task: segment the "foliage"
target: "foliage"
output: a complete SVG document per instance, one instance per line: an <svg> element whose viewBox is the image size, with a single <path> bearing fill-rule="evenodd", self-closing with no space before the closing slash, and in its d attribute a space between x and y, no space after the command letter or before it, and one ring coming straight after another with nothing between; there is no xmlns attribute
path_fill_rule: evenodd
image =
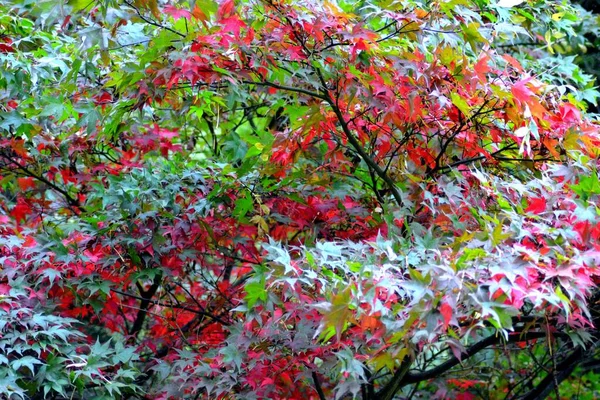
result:
<svg viewBox="0 0 600 400"><path fill-rule="evenodd" d="M591 77L581 72L559 46L561 41L583 45L579 9L563 2L537 0L363 1L247 1L162 2L155 0L49 1L0 1L0 276L1 314L0 382L5 392L23 398L321 398L541 398L560 388L597 339L600 226L599 222L598 128L585 113L585 101L594 103L598 96ZM544 47L531 49L522 40L543 41Z"/></svg>

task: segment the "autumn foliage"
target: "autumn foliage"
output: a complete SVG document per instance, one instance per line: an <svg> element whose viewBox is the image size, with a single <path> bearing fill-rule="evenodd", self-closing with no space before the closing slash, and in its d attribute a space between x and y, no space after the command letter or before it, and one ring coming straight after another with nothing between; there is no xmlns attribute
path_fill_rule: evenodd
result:
<svg viewBox="0 0 600 400"><path fill-rule="evenodd" d="M552 48L556 39L576 36L580 9L551 1L247 1L164 2L153 0L98 1L70 1L60 5L0 2L0 392L19 398L391 399L396 398L544 398L567 378L597 340L600 245L598 157L600 134L585 106L597 97L591 80ZM529 36L542 42L541 48L522 48L517 44Z"/></svg>

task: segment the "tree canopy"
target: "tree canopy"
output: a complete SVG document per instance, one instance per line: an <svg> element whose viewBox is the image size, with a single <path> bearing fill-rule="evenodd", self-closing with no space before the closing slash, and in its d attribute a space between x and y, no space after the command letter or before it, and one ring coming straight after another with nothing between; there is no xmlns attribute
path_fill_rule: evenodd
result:
<svg viewBox="0 0 600 400"><path fill-rule="evenodd" d="M564 45L584 47L594 27L589 13L570 3L547 0L400 0L320 1L0 0L0 391L11 398L282 399L539 399L559 394L576 367L596 360L600 299L599 130L587 108L598 96L593 79L578 67Z"/></svg>

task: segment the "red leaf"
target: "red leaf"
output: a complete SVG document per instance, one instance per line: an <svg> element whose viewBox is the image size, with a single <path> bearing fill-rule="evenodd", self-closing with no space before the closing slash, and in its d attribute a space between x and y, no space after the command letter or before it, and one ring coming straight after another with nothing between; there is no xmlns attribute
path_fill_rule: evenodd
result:
<svg viewBox="0 0 600 400"><path fill-rule="evenodd" d="M0 53L4 53L15 52L14 47L13 49L12 45L8 45L3 43L0 43Z"/></svg>
<svg viewBox="0 0 600 400"><path fill-rule="evenodd" d="M14 217L16 221L20 221L24 219L25 219L25 217L31 213L31 207L26 203L24 199L20 198L19 198L16 205L13 209L10 215Z"/></svg>
<svg viewBox="0 0 600 400"><path fill-rule="evenodd" d="M62 24L60 29L62 30L66 29L65 28L69 23L71 19L71 15L67 15L69 16L66 16Z"/></svg>
<svg viewBox="0 0 600 400"><path fill-rule="evenodd" d="M190 20L192 15L190 11L182 9L176 8L176 7L172 5L168 5L163 8L164 12L172 16L174 19L176 21L182 18L184 18L188 20Z"/></svg>
<svg viewBox="0 0 600 400"><path fill-rule="evenodd" d="M275 382L274 381L272 378L268 377L266 377L262 382L260 386L260 387L269 386L273 386Z"/></svg>
<svg viewBox="0 0 600 400"><path fill-rule="evenodd" d="M581 120L581 114L578 108L570 103L562 103L557 116L560 122L575 123Z"/></svg>
<svg viewBox="0 0 600 400"><path fill-rule="evenodd" d="M65 184L67 183L76 182L76 180L72 175L71 171L68 169L61 169L60 172L62 179Z"/></svg>
<svg viewBox="0 0 600 400"><path fill-rule="evenodd" d="M503 58L514 68L519 72L523 72L523 68L519 62L513 57L509 55L504 55Z"/></svg>
<svg viewBox="0 0 600 400"><path fill-rule="evenodd" d="M282 372L279 376L284 385L288 387L292 387L293 386L293 382L288 372Z"/></svg>
<svg viewBox="0 0 600 400"><path fill-rule="evenodd" d="M546 209L546 199L539 197L541 198L532 198L528 199L528 206L526 210L525 211L529 213L538 214L543 213Z"/></svg>
<svg viewBox="0 0 600 400"><path fill-rule="evenodd" d="M0 37L0 41L4 43L0 43L0 53L16 52L12 45L13 42L11 38L5 37Z"/></svg>
<svg viewBox="0 0 600 400"><path fill-rule="evenodd" d="M229 18L233 13L235 7L234 2L233 0L227 0L222 3L221 4L218 11L218 16L220 20L222 19Z"/></svg>
<svg viewBox="0 0 600 400"><path fill-rule="evenodd" d="M451 320L453 313L452 307L447 303L443 303L440 308L440 312L443 318L444 322L444 329L447 329Z"/></svg>
<svg viewBox="0 0 600 400"><path fill-rule="evenodd" d="M521 102L525 103L530 99L533 93L526 85L530 79L526 79L515 83L511 89L511 91L514 97Z"/></svg>
<svg viewBox="0 0 600 400"><path fill-rule="evenodd" d="M161 128L156 124L154 124L154 128L151 132L159 137L159 138L168 139L174 138L178 136L178 132L176 130L172 130Z"/></svg>
<svg viewBox="0 0 600 400"><path fill-rule="evenodd" d="M105 91L103 91L103 92L94 96L93 98L96 105L101 105L109 103L113 101L113 98L111 94Z"/></svg>
<svg viewBox="0 0 600 400"><path fill-rule="evenodd" d="M491 70L488 63L490 58L486 55L484 55L474 66L474 70L478 78L479 78L481 82L485 82L486 80L486 74Z"/></svg>
<svg viewBox="0 0 600 400"><path fill-rule="evenodd" d="M34 188L35 186L35 182L34 178L30 177L24 177L22 178L17 178L17 183L21 190L25 191L29 188Z"/></svg>
<svg viewBox="0 0 600 400"><path fill-rule="evenodd" d="M473 400L477 397L471 393L457 393L455 399L458 400Z"/></svg>
<svg viewBox="0 0 600 400"><path fill-rule="evenodd" d="M239 38L240 32L242 28L246 27L246 24L240 19L236 16L226 18L222 19L221 18L220 22L223 31L228 32L233 35L237 38ZM224 36L222 40L228 40ZM231 35L228 36L231 38Z"/></svg>

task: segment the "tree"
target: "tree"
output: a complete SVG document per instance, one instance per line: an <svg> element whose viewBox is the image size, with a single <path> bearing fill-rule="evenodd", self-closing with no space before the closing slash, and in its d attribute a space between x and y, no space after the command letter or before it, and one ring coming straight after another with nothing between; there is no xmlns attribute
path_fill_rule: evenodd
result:
<svg viewBox="0 0 600 400"><path fill-rule="evenodd" d="M594 101L598 94L569 58L553 54L554 39L576 35L577 13L570 5L546 1L339 1L159 2L154 0L1 2L0 91L1 306L0 388L15 398L362 398L542 398L554 392L596 344L599 226L598 127L586 117L584 100ZM544 38L548 48L535 51L514 51L526 37Z"/></svg>

